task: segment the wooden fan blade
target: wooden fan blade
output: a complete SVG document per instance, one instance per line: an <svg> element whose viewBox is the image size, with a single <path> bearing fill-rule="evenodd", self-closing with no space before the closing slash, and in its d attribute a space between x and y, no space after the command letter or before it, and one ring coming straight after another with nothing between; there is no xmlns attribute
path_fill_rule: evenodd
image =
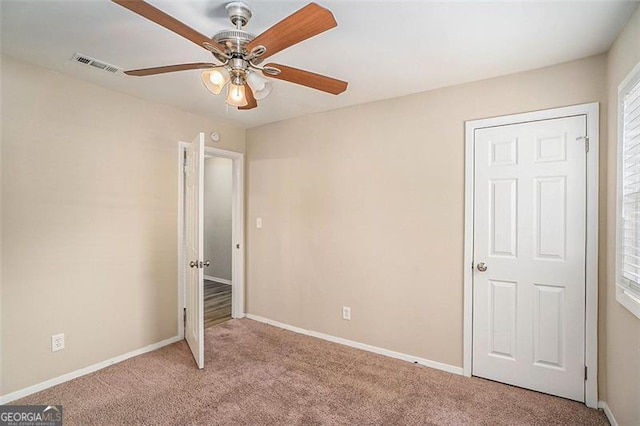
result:
<svg viewBox="0 0 640 426"><path fill-rule="evenodd" d="M247 50L251 51L254 47L262 45L266 48L266 52L258 58L263 59L302 41L321 33L337 26L334 16L331 12L315 3L311 3L279 22L261 34L247 45Z"/></svg>
<svg viewBox="0 0 640 426"><path fill-rule="evenodd" d="M242 107L238 107L239 110L247 110L252 109L258 106L255 98L251 89L248 84L244 83L245 91L245 95L247 99L248 103L246 106Z"/></svg>
<svg viewBox="0 0 640 426"><path fill-rule="evenodd" d="M227 51L223 46L204 35L198 32L164 12L141 0L111 0L116 3L143 17L179 35L208 50L210 50L203 44L207 43L223 52Z"/></svg>
<svg viewBox="0 0 640 426"><path fill-rule="evenodd" d="M146 76L180 71L198 69L206 69L216 67L216 65L212 63L192 63L188 64L182 64L149 68L125 71L124 73L128 75L135 76Z"/></svg>
<svg viewBox="0 0 640 426"><path fill-rule="evenodd" d="M264 74L272 78L278 79L298 84L336 95L342 93L347 89L348 83L343 81L326 76L303 70L274 63L269 63L264 67L271 67L279 69L282 72L278 75Z"/></svg>

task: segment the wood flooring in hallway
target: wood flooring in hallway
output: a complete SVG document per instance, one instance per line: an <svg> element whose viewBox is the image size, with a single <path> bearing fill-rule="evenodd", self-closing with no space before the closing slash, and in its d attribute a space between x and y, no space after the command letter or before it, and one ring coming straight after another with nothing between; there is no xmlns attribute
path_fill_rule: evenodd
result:
<svg viewBox="0 0 640 426"><path fill-rule="evenodd" d="M204 280L204 326L207 328L225 321L231 319L232 286L208 280Z"/></svg>

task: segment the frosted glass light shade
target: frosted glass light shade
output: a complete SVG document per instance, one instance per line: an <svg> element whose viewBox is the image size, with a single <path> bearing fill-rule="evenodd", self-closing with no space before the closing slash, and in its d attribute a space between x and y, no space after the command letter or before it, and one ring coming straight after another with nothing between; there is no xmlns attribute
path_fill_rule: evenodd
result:
<svg viewBox="0 0 640 426"><path fill-rule="evenodd" d="M251 72L247 77L247 82L252 90L255 99L258 100L262 99L269 95L272 89L272 82L262 76L256 72Z"/></svg>
<svg viewBox="0 0 640 426"><path fill-rule="evenodd" d="M220 94L225 85L230 81L230 75L227 69L223 67L206 70L201 73L201 77L202 81L207 89L216 95Z"/></svg>
<svg viewBox="0 0 640 426"><path fill-rule="evenodd" d="M232 83L229 87L228 94L226 100L227 104L238 107L246 106L248 103L246 96L245 89L245 85L238 85Z"/></svg>

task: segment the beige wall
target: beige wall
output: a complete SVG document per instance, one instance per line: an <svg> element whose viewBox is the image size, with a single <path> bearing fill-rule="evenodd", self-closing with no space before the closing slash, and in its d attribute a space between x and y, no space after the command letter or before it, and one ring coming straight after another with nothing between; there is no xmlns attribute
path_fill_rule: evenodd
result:
<svg viewBox="0 0 640 426"><path fill-rule="evenodd" d="M629 22L608 53L607 81L609 98L608 103L609 112L608 125L607 195L607 226L606 251L600 255L606 258L606 315L604 319L606 326L605 336L607 381L606 386L606 400L620 426L640 425L640 319L634 316L615 300L615 294L616 183L617 163L617 114L618 106L617 93L619 84L640 60L640 8L638 8Z"/></svg>
<svg viewBox="0 0 640 426"><path fill-rule="evenodd" d="M457 366L462 366L463 275L464 121L475 119L597 101L606 102L606 57L602 55L551 67L293 119L248 130L247 136L248 168L248 219L247 238L248 312L281 322ZM341 306L351 306L352 321L341 320ZM256 217L263 217L264 229L254 228Z"/></svg>
<svg viewBox="0 0 640 426"><path fill-rule="evenodd" d="M211 120L121 94L8 58L3 56L2 61L2 252L2 394L8 393L177 335L177 230L178 140L191 141L199 131L219 131L223 137L216 147L244 152L245 130L222 125ZM50 335L65 332L67 349L54 353L50 352Z"/></svg>
<svg viewBox="0 0 640 426"><path fill-rule="evenodd" d="M205 269L205 275L228 280L232 280L232 200L233 178L233 161L227 158L217 157L213 157L205 159L204 181L204 258L210 260L211 265Z"/></svg>

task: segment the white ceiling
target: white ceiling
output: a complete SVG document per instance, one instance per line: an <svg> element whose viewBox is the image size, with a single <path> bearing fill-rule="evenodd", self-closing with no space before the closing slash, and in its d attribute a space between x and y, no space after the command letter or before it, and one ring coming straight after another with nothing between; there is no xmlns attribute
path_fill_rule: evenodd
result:
<svg viewBox="0 0 640 426"><path fill-rule="evenodd" d="M127 69L212 60L211 54L179 36L107 0L45 1L0 1L2 53L128 94L245 127L251 127L296 116L425 91L431 89L550 65L606 52L638 4L630 1L580 2L396 2L320 1L335 14L338 27L274 55L270 60L349 81L348 91L336 96L276 80L272 92L255 110L239 111L225 105L223 97L211 95L201 84L198 70L147 77L133 77L109 74L69 60L75 51ZM151 1L154 5L202 33L210 35L231 25L224 12L224 2L216 0L190 1ZM254 16L245 30L258 34L308 2L249 0Z"/></svg>

